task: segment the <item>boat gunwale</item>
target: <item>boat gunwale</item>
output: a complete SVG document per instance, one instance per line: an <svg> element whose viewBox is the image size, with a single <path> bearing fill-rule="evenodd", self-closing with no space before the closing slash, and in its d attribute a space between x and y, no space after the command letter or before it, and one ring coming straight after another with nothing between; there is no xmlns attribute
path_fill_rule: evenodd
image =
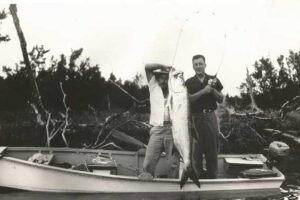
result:
<svg viewBox="0 0 300 200"><path fill-rule="evenodd" d="M52 194L55 193L62 193L69 194L67 193L78 194L108 194L121 195L125 194L130 195L130 194L134 195L138 195L149 194L149 193L154 194L159 194L168 193L166 194L175 193L179 194L181 193L185 193L186 195L187 191L185 190L165 191L138 192L126 191L110 193L112 192L108 191L109 192L103 191L97 191L77 190L79 189L73 190L67 190L65 189L61 190L45 188L38 187L40 188L34 188L34 191L32 187L29 191L27 187L20 186L19 184L16 188L14 184L14 186L0 186L1 189L1 187L13 189L26 191L48 193ZM219 192L229 192L230 194L235 193L239 193L245 191L249 191L249 189L243 189L236 189L232 191L230 190L217 190ZM267 190L272 191L276 191L280 193L280 192L279 188L258 188L256 189L252 189L250 190L261 191L265 191ZM196 194L200 192L203 194L207 193L207 194L216 192L216 190L209 190L205 191L206 190L202 191L188 191L189 194L192 193Z"/></svg>

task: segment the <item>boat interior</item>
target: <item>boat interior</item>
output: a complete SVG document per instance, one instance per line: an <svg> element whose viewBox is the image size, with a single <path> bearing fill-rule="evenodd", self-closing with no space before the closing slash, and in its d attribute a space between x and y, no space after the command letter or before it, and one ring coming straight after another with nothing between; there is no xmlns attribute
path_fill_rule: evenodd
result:
<svg viewBox="0 0 300 200"><path fill-rule="evenodd" d="M10 157L19 159L30 162L42 164L65 169L85 171L90 173L106 175L138 176L142 173L145 150L141 150L136 152L112 151L106 150L73 149L61 148L50 148L32 147L28 148L24 147L4 147L0 152L1 157ZM218 162L218 178L230 178L245 177L250 174L250 178L269 177L280 176L278 171L270 170L266 162L267 161L265 157L259 154L249 154L245 155L219 155ZM162 155L156 168L155 178L159 178L179 178L182 168L182 162L174 167L168 167L166 157ZM173 176L169 177L171 173Z"/></svg>

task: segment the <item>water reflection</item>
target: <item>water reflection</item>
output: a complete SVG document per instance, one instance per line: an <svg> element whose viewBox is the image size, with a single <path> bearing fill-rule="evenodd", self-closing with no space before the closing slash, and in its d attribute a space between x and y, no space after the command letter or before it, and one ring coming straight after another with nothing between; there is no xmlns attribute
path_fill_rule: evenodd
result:
<svg viewBox="0 0 300 200"><path fill-rule="evenodd" d="M280 192L280 190L257 190L253 191L236 191L212 192L190 193L173 193L153 194L146 193L140 194L136 193L126 194L58 194L48 193L26 192L6 192L0 194L0 200L9 200L13 199L18 200L36 200L45 199L65 200L70 199L75 200L80 199L87 200L122 200L126 199L135 200L180 200L217 199L245 199L249 200L260 199L280 199L283 197Z"/></svg>

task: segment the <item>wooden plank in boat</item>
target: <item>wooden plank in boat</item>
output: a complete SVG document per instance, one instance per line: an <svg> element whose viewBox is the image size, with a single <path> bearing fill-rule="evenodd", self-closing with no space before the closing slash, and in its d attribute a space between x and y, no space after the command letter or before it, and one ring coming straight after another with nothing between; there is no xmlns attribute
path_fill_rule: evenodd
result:
<svg viewBox="0 0 300 200"><path fill-rule="evenodd" d="M246 165L263 165L263 162L257 158L243 157L239 158L225 158L226 163L231 164Z"/></svg>

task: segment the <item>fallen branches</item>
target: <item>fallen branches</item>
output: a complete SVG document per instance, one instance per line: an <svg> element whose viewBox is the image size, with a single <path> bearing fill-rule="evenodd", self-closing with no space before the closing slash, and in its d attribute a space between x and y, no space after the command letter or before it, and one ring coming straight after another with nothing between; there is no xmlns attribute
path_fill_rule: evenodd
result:
<svg viewBox="0 0 300 200"><path fill-rule="evenodd" d="M257 137L261 139L262 142L263 140L263 143L267 143L267 142L255 129L248 125L246 125Z"/></svg>
<svg viewBox="0 0 300 200"><path fill-rule="evenodd" d="M123 151L125 150L121 147L117 145L113 142L111 142L106 144L102 146L101 145L101 149L110 149L112 148Z"/></svg>
<svg viewBox="0 0 300 200"><path fill-rule="evenodd" d="M126 112L114 114L110 116L108 116L105 120L104 124L102 124L102 127L97 136L96 140L93 145L93 146L97 146L101 137L103 134L105 130L106 128L107 130L107 126L115 120L119 118L121 118L122 114L124 116L128 115L128 111L126 111Z"/></svg>
<svg viewBox="0 0 300 200"><path fill-rule="evenodd" d="M113 131L114 130L115 130L120 127L128 123L131 119L126 119L128 120L124 120L126 121L119 124L112 129L111 130L100 144L96 144L90 148L101 148L101 146L105 144L108 139L112 135Z"/></svg>
<svg viewBox="0 0 300 200"><path fill-rule="evenodd" d="M264 132L267 134L272 135L270 136L275 136L279 138L288 141L286 142L290 142L297 146L300 145L300 137L297 137L289 133L286 133L279 130L266 128L265 130L264 128Z"/></svg>
<svg viewBox="0 0 300 200"><path fill-rule="evenodd" d="M140 128L145 129L150 129L152 126L150 124L143 122L135 120L131 120L131 124L132 123L136 125Z"/></svg>
<svg viewBox="0 0 300 200"><path fill-rule="evenodd" d="M263 114L259 111L253 112L248 112L246 111L242 113L238 112L235 111L234 108L231 108L227 107L226 109L228 112L230 116L241 117L246 117L253 118L259 120L270 120L277 119L277 117L271 117L257 116Z"/></svg>
<svg viewBox="0 0 300 200"><path fill-rule="evenodd" d="M134 145L140 148L145 148L148 146L146 145L142 142L138 140L133 137L130 136L123 132L113 129L111 132L112 137L114 137L116 139L129 144Z"/></svg>
<svg viewBox="0 0 300 200"><path fill-rule="evenodd" d="M295 125L293 126L295 126L299 127L297 128L300 129L300 112L294 111L290 111L292 112L289 112L285 114L285 118L287 119Z"/></svg>
<svg viewBox="0 0 300 200"><path fill-rule="evenodd" d="M282 105L280 109L281 113L284 114L288 112L295 111L300 111L300 96L296 96L291 100L289 100Z"/></svg>
<svg viewBox="0 0 300 200"><path fill-rule="evenodd" d="M124 89L120 86L110 79L108 79L108 81L117 87L123 92L127 95L137 103L142 104L148 101L149 101L149 99L141 100L139 100Z"/></svg>
<svg viewBox="0 0 300 200"><path fill-rule="evenodd" d="M228 143L229 142L227 138L232 134L227 134L229 135L225 136L224 135L220 130L219 133L224 140Z"/></svg>
<svg viewBox="0 0 300 200"><path fill-rule="evenodd" d="M45 128L47 139L46 146L49 147L51 146L51 140L59 133L61 133L62 138L64 142L68 148L69 144L66 138L65 134L70 124L69 119L69 114L70 108L67 106L66 99L67 96L63 88L63 86L61 82L60 84L60 88L62 92L63 96L63 103L65 110L64 114L60 112L60 117L61 115L62 119L56 119L52 117L52 113L48 111L44 110L46 111L46 118L47 118L46 122L44 121L43 120L39 111L35 105L36 104L30 103L29 103L37 117L37 123L42 126L45 126Z"/></svg>

